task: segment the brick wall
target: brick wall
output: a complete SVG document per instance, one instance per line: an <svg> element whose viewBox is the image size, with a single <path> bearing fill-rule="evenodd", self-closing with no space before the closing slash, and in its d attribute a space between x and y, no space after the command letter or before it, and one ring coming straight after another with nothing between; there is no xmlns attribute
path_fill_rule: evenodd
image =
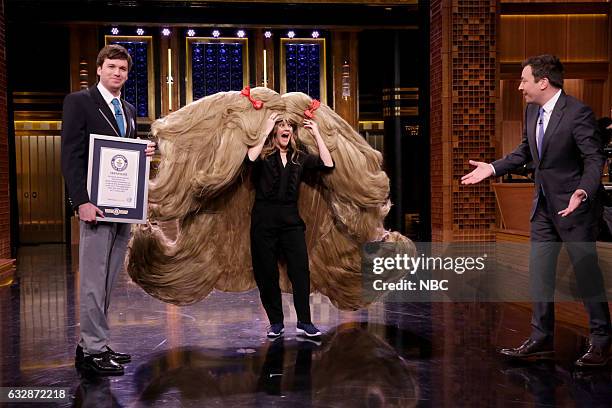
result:
<svg viewBox="0 0 612 408"><path fill-rule="evenodd" d="M430 159L431 185L431 216L432 242L445 242L444 231L444 213L445 195L443 186L444 174L444 146L442 142L443 134L443 105L442 101L443 87L443 35L443 15L445 11L441 0L432 0L430 8L430 123L431 155Z"/></svg>
<svg viewBox="0 0 612 408"><path fill-rule="evenodd" d="M5 32L4 2L0 2L0 7L0 258L10 258L11 253L10 232L10 204L9 181L8 139L7 96L7 74L5 53L6 49Z"/></svg>
<svg viewBox="0 0 612 408"><path fill-rule="evenodd" d="M460 186L460 177L471 170L467 160L490 161L495 160L495 122L497 94L496 89L496 0L433 0L431 4L431 29L430 33L431 59L431 148L432 241L494 241L495 211L495 197L490 185L491 179L474 186Z"/></svg>

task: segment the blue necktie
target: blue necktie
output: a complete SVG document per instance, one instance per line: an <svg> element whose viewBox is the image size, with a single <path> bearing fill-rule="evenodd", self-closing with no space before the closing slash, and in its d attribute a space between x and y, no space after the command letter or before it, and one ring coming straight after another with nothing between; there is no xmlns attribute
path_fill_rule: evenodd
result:
<svg viewBox="0 0 612 408"><path fill-rule="evenodd" d="M121 137L125 137L125 128L123 119L123 115L120 104L119 100L117 98L113 98L111 102L114 108L115 117L120 133Z"/></svg>
<svg viewBox="0 0 612 408"><path fill-rule="evenodd" d="M539 157L541 160L542 152L542 148L544 132L544 109L540 106L539 112L537 136L537 148Z"/></svg>

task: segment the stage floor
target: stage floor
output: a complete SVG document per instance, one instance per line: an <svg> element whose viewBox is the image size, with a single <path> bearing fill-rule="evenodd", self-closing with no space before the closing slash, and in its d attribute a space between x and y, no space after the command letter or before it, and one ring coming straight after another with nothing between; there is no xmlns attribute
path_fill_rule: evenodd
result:
<svg viewBox="0 0 612 408"><path fill-rule="evenodd" d="M586 332L576 328L559 326L556 336L556 360L549 363L518 364L506 361L497 354L497 349L518 344L529 333L529 313L521 308L505 304L401 303L377 303L364 310L349 312L339 311L322 295L311 296L313 322L326 332L319 343L299 340L295 335L295 318L290 295L284 295L286 336L275 341L266 340L265 333L268 324L256 290L244 293L214 293L198 304L181 308L165 304L147 295L124 274L118 280L109 311L113 349L133 355L124 376L107 378L81 378L74 368L74 351L78 333L78 275L68 247L61 245L43 245L20 248L15 277L0 288L0 383L2 387L68 387L69 398L55 406L121 407L403 407L482 407L563 406L610 407L612 403L611 369L579 370L571 365L583 349Z"/></svg>

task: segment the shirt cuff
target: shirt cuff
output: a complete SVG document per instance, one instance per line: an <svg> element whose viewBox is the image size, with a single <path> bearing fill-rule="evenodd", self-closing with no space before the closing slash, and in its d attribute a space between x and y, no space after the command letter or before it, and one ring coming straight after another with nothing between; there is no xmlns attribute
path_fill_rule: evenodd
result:
<svg viewBox="0 0 612 408"><path fill-rule="evenodd" d="M490 162L489 165L491 167L493 174L493 176L496 176L496 172L494 167Z"/></svg>
<svg viewBox="0 0 612 408"><path fill-rule="evenodd" d="M588 197L588 196L587 192L583 189L578 189L575 191L581 191L585 194L585 198L582 199L582 203L583 202L587 201Z"/></svg>

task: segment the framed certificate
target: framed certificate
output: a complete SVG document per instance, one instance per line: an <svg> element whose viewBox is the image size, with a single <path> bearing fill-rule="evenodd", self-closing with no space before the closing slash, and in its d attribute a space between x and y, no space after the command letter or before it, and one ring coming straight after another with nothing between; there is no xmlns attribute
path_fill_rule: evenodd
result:
<svg viewBox="0 0 612 408"><path fill-rule="evenodd" d="M146 223L147 216L148 186L150 158L146 156L145 151L149 142L145 140L90 134L89 157L87 187L91 202L103 211L104 217L97 217L98 221L130 223Z"/></svg>

